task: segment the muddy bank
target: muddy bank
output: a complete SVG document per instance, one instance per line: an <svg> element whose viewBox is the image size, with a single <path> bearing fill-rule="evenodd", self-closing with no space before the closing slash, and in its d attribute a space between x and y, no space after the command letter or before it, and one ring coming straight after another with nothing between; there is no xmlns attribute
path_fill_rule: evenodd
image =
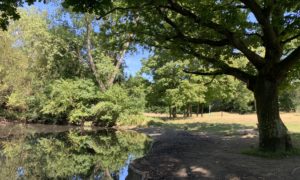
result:
<svg viewBox="0 0 300 180"><path fill-rule="evenodd" d="M234 180L254 180L258 179L273 180L300 180L300 157L294 157L274 160L250 156L241 154L241 151L257 146L257 137L252 134L242 134L234 137L215 135L193 134L183 131L173 131L169 130L165 132L157 130L159 132L151 133L157 135L150 151L147 156L136 160L131 163L128 180L143 179L201 179ZM151 134L150 132L145 133Z"/></svg>

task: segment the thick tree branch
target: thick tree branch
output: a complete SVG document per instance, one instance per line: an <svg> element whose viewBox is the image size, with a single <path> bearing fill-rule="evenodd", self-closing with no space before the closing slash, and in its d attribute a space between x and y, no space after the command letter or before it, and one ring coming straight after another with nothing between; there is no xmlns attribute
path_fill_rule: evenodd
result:
<svg viewBox="0 0 300 180"><path fill-rule="evenodd" d="M224 71L220 70L212 72L208 72L196 71L191 71L184 69L183 72L191 74L200 75L207 76L211 76L222 75L226 74Z"/></svg>
<svg viewBox="0 0 300 180"><path fill-rule="evenodd" d="M231 75L248 84L251 79L253 79L253 76L237 68L231 67L225 63L217 59L204 56L198 53L194 50L190 48L189 50L183 49L181 50L183 50L189 54L190 54L196 57L200 60L201 59L209 63L210 63L220 70L217 71L212 74L212 75L216 75L216 73L223 74Z"/></svg>
<svg viewBox="0 0 300 180"><path fill-rule="evenodd" d="M268 19L264 14L262 7L255 1L257 0L239 0L244 4L245 4L246 7L249 8L256 18L259 23L263 25L265 25L269 24Z"/></svg>
<svg viewBox="0 0 300 180"><path fill-rule="evenodd" d="M178 25L169 18L167 16L160 8L157 8L157 9L159 13L165 21L167 23L175 30L177 35L175 36L166 37L166 38L164 39L169 40L173 39L180 40L196 44L204 44L212 46L224 46L229 44L229 43L228 39L217 40L203 39L199 38L195 38L184 35L184 34L180 29Z"/></svg>
<svg viewBox="0 0 300 180"><path fill-rule="evenodd" d="M296 29L298 28L294 26L298 26L296 25L300 24L300 19L297 19L295 20L291 23L285 27L285 28L280 34L280 36L284 36L288 34L291 30Z"/></svg>
<svg viewBox="0 0 300 180"><path fill-rule="evenodd" d="M215 47L221 46L225 46L229 44L229 43L228 39L214 40L216 41L207 39L193 38L185 36L182 39L185 41L196 44L205 44L211 46L217 46Z"/></svg>
<svg viewBox="0 0 300 180"><path fill-rule="evenodd" d="M300 37L300 33L299 33L295 35L280 42L283 44L285 44L290 42L295 39L298 39L296 38Z"/></svg>
<svg viewBox="0 0 300 180"><path fill-rule="evenodd" d="M263 39L263 36L261 34L257 33L245 33L245 35L249 37L254 36L256 36L260 38L261 39Z"/></svg>
<svg viewBox="0 0 300 180"><path fill-rule="evenodd" d="M292 52L283 60L279 63L277 64L277 68L279 72L278 75L280 76L287 73L291 68L293 65L299 62L300 62L300 46L298 47Z"/></svg>
<svg viewBox="0 0 300 180"><path fill-rule="evenodd" d="M201 18L190 11L184 8L177 3L173 0L168 0L169 4L169 6L161 6L170 10L192 19L197 23L202 26L209 28L217 32L222 35L223 35L230 41L231 45L240 50L254 66L258 69L260 69L264 64L264 59L254 52L247 48L247 47L243 41L235 35L236 34L230 31L230 30L219 24L215 23L211 21L205 21L201 19Z"/></svg>
<svg viewBox="0 0 300 180"><path fill-rule="evenodd" d="M97 82L100 90L103 91L107 90L104 84L100 78L98 73L97 68L94 61L92 54L91 35L92 27L91 22L87 19L89 18L85 17L86 29L86 42L87 54L87 58L89 62L90 67Z"/></svg>
<svg viewBox="0 0 300 180"><path fill-rule="evenodd" d="M113 71L108 80L107 85L108 88L112 86L120 69L120 68L124 61L126 53L128 50L131 43L133 39L133 34L129 34L128 36L129 40L123 45L123 49L120 51L119 56L117 56L115 60L116 60L116 64Z"/></svg>
<svg viewBox="0 0 300 180"><path fill-rule="evenodd" d="M243 3L249 8L256 18L261 27L262 27L263 35L264 46L267 47L266 55L269 60L276 60L276 58L270 58L268 57L277 56L281 56L281 44L279 39L279 35L275 27L272 25L270 17L275 5L275 2L271 1L267 2L265 6L266 7L262 7L255 1L257 0L239 0ZM275 18L274 16L273 19Z"/></svg>

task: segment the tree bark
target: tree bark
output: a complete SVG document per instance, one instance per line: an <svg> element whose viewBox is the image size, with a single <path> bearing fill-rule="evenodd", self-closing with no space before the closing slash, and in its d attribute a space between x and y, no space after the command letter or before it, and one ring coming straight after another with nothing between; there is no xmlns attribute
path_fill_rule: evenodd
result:
<svg viewBox="0 0 300 180"><path fill-rule="evenodd" d="M170 105L169 108L169 118L172 118L172 109Z"/></svg>
<svg viewBox="0 0 300 180"><path fill-rule="evenodd" d="M107 84L107 87L111 87L113 85L114 81L115 80L118 73L122 64L124 61L127 50L128 51L131 41L133 38L133 34L129 34L129 38L128 42L127 42L123 45L123 49L121 50L119 54L116 58L115 60L116 62L114 69L114 70L110 76Z"/></svg>
<svg viewBox="0 0 300 180"><path fill-rule="evenodd" d="M202 104L201 107L201 117L203 117L204 109L204 104Z"/></svg>
<svg viewBox="0 0 300 180"><path fill-rule="evenodd" d="M184 117L189 117L190 116L189 111L189 105L186 105L185 109L186 113L186 116Z"/></svg>
<svg viewBox="0 0 300 180"><path fill-rule="evenodd" d="M105 91L106 89L105 85L104 84L100 78L92 55L92 47L91 38L92 34L91 34L92 29L92 25L90 21L89 21L87 17L85 17L86 25L86 42L87 54L87 58L89 62L90 67L95 78L98 84L99 88L101 91Z"/></svg>
<svg viewBox="0 0 300 180"><path fill-rule="evenodd" d="M197 103L197 118L199 115L200 104L198 103Z"/></svg>
<svg viewBox="0 0 300 180"><path fill-rule="evenodd" d="M189 104L189 117L192 117L192 106L193 105Z"/></svg>
<svg viewBox="0 0 300 180"><path fill-rule="evenodd" d="M173 107L172 112L172 117L175 118L177 117L177 108L175 107Z"/></svg>
<svg viewBox="0 0 300 180"><path fill-rule="evenodd" d="M103 177L104 180L113 180L113 178L111 176L110 172L108 168L105 168L103 174L104 174Z"/></svg>
<svg viewBox="0 0 300 180"><path fill-rule="evenodd" d="M267 151L273 151L271 152L280 151L286 151L292 149L292 144L290 136L286 127L282 121L280 117L279 109L278 96L278 82L269 80L267 78L258 76L255 83L254 88L254 92L256 103L258 120L259 138L259 146L260 150Z"/></svg>

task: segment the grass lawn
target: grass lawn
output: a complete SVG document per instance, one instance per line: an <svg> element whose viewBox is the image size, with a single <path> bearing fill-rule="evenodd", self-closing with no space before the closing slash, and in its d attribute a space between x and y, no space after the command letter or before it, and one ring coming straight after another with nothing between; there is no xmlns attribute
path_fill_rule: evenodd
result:
<svg viewBox="0 0 300 180"><path fill-rule="evenodd" d="M184 118L180 115L178 115L179 117L175 119L168 119L166 114L145 113L145 115L149 117L153 117L165 120L164 123L168 124L181 125L179 124L186 125L200 123L216 124L229 125L235 124L237 125L255 128L257 127L257 118L256 114L247 114L243 115L223 112L223 113L219 112L215 112L210 114L206 114L202 117L194 115L192 116L194 117ZM286 125L290 132L295 133L300 133L300 113L281 113L281 117Z"/></svg>
<svg viewBox="0 0 300 180"><path fill-rule="evenodd" d="M209 114L204 114L204 117L194 115L191 117L185 118L180 115L175 119L169 119L167 114L162 114L146 113L145 115L154 119L147 124L150 126L157 126L166 128L183 129L193 132L199 132L212 133L222 135L235 135L236 133L240 134L240 133L249 129L257 128L257 118L256 114L247 114L243 115L231 113L222 112L216 112ZM292 135L293 142L296 147L300 148L300 113L281 113L281 117Z"/></svg>

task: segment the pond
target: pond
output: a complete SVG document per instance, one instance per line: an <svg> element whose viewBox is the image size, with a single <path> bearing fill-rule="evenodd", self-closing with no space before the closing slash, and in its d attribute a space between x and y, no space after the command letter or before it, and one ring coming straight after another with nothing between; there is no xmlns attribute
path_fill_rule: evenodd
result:
<svg viewBox="0 0 300 180"><path fill-rule="evenodd" d="M125 179L128 173L128 165L133 159L141 157L147 152L151 141L146 135L131 131L121 131L102 129L80 129L72 127L62 126L32 125L22 125L10 125L0 126L0 180L11 179L70 179L74 180L89 179L111 179L121 180Z"/></svg>

